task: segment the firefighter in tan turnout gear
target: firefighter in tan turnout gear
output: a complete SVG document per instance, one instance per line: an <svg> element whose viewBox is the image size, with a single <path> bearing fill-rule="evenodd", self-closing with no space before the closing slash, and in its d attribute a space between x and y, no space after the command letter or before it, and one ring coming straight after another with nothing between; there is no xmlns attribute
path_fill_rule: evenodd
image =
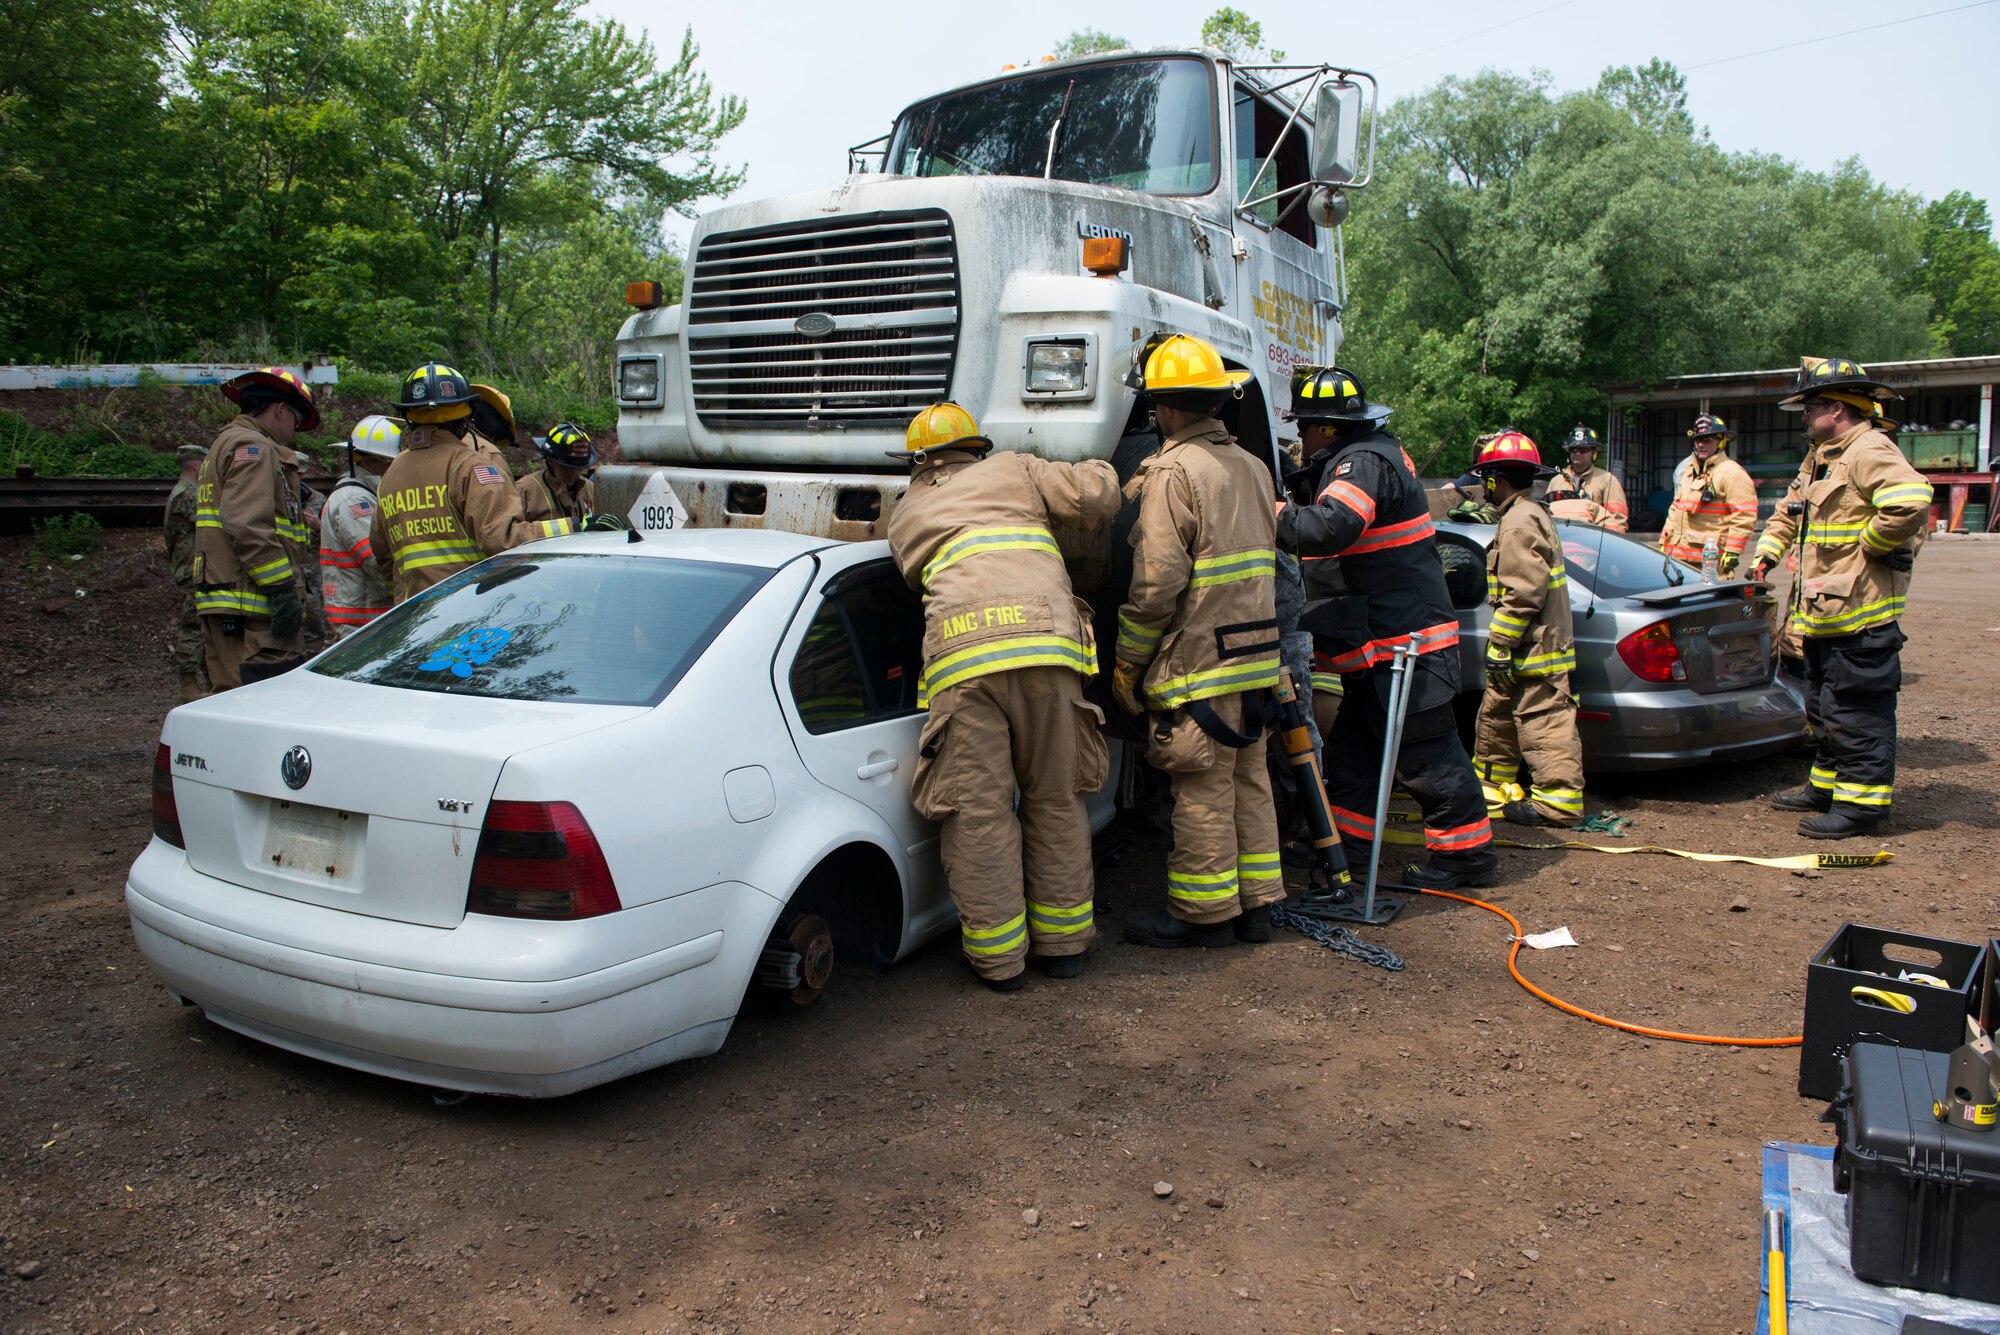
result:
<svg viewBox="0 0 2000 1335"><path fill-rule="evenodd" d="M317 427L320 418L309 388L290 370L270 366L230 379L221 391L242 410L216 437L198 474L194 581L196 608L201 618L206 669L213 690L220 691L280 674L303 661L304 599L299 575L311 533L302 519L298 462L291 444L297 432Z"/></svg>
<svg viewBox="0 0 2000 1335"><path fill-rule="evenodd" d="M1143 384L1164 442L1134 475L1139 514L1130 536L1133 564L1129 596L1119 611L1113 693L1127 713L1148 715L1149 761L1172 778L1174 843L1168 859L1167 907L1132 915L1125 939L1144 945L1215 947L1270 939L1270 906L1284 896L1276 816L1262 735L1263 695L1279 681L1280 647L1275 601L1275 483L1268 467L1240 447L1217 418L1228 395L1248 378L1248 372L1226 370L1216 349L1198 338L1175 334L1154 347L1144 361Z"/></svg>
<svg viewBox="0 0 2000 1335"><path fill-rule="evenodd" d="M410 425L403 434L399 453L381 480L369 541L374 561L389 573L393 602L399 603L485 558L532 540L575 532L581 526L568 519L533 521L525 519L506 459L471 428L471 404L480 398L461 374L447 365L432 362L408 374L396 405Z"/></svg>
<svg viewBox="0 0 2000 1335"><path fill-rule="evenodd" d="M1487 553L1487 586L1492 615L1485 661L1486 687L1477 717L1474 764L1492 814L1518 825L1574 827L1584 816L1582 756L1570 679L1577 663L1563 549L1552 518L1532 499L1534 481L1554 471L1542 465L1536 445L1522 433L1507 430L1485 447L1473 467L1498 511L1497 531ZM1524 760L1533 778L1523 800L1508 800L1509 785L1517 785Z"/></svg>
<svg viewBox="0 0 2000 1335"><path fill-rule="evenodd" d="M1724 452L1733 434L1714 414L1702 413L1687 433L1693 440L1692 456L1675 475L1675 494L1661 536L1661 550L1679 562L1698 568L1703 565L1705 544L1712 538L1718 545L1718 574L1728 577L1742 559L1757 525L1758 505L1754 483L1745 469Z"/></svg>
<svg viewBox="0 0 2000 1335"><path fill-rule="evenodd" d="M941 855L960 920L963 952L975 974L995 991L1019 989L1028 956L1051 978L1077 977L1094 938L1094 872L1085 796L1104 784L1108 760L1100 710L1083 699L1083 684L1098 669L1088 607L1074 597L1053 530L1057 525L1094 531L1107 527L1120 505L1116 474L1107 462L1060 463L1017 452L995 452L966 410L948 401L926 408L908 426L904 454L914 471L887 527L891 552L907 582L924 594L926 640L917 702L931 714L920 736L912 799L921 815L941 821Z"/></svg>
<svg viewBox="0 0 2000 1335"><path fill-rule="evenodd" d="M377 507L376 492L380 480L398 452L403 428L394 418L372 414L358 422L350 433L348 472L332 487L322 511L319 557L325 613L332 636L337 641L387 611L390 605L389 589L373 557L372 530Z"/></svg>
<svg viewBox="0 0 2000 1335"><path fill-rule="evenodd" d="M588 472L594 460L594 451L588 434L567 420L551 428L546 436L534 441L544 467L521 478L517 485L526 518L534 521L567 518L580 525L588 521L594 510L594 486Z"/></svg>
<svg viewBox="0 0 2000 1335"><path fill-rule="evenodd" d="M1629 526L1629 504L1623 486L1614 475L1593 465L1602 444L1597 432L1578 422L1572 429L1565 444L1570 464L1550 480L1544 495L1552 518L1596 524L1612 532L1627 533Z"/></svg>
<svg viewBox="0 0 2000 1335"><path fill-rule="evenodd" d="M176 450L181 474L171 491L163 515L163 536L171 577L182 598L171 655L179 683L179 704L203 698L208 693L201 685L204 651L201 620L195 601L194 569L199 471L208 454L206 447L184 444Z"/></svg>
<svg viewBox="0 0 2000 1335"><path fill-rule="evenodd" d="M1752 575L1760 580L1795 546L1798 566L1792 585L1790 624L1801 635L1806 677L1806 710L1818 746L1807 785L1774 796L1774 808L1805 812L1798 831L1809 838L1836 839L1873 832L1891 812L1896 756L1896 702L1901 683L1899 620L1911 580L1914 556L1928 518L1933 490L1876 422L1879 402L1899 396L1851 360L1808 358L1782 408L1803 413L1811 448L1757 545Z"/></svg>

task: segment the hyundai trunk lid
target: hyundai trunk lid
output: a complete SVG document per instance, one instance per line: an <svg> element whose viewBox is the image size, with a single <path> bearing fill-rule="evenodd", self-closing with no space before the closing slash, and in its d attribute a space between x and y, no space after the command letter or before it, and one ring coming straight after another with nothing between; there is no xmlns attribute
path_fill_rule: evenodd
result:
<svg viewBox="0 0 2000 1335"><path fill-rule="evenodd" d="M1773 603L1768 593L1746 597L1747 584L1739 580L1716 584L1691 584L1631 597L1634 603L1665 611L1664 619L1687 674L1686 685L1698 694L1709 694L1767 683L1774 669L1769 618Z"/></svg>
<svg viewBox="0 0 2000 1335"><path fill-rule="evenodd" d="M629 706L578 705L443 694L364 685L300 670L252 689L236 690L172 712L164 730L189 865L209 877L257 892L392 920L446 927L460 922L484 811L508 757L610 725L645 710Z"/></svg>

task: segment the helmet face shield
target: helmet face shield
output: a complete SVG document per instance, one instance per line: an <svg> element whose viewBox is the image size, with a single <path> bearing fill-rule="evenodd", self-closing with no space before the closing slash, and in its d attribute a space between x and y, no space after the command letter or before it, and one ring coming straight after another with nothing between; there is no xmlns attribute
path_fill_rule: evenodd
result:
<svg viewBox="0 0 2000 1335"><path fill-rule="evenodd" d="M221 386L221 391L227 399L242 407L245 393L252 390L273 395L287 403L291 409L297 430L311 431L320 424L321 418L309 386L290 370L280 367L268 366L232 378Z"/></svg>

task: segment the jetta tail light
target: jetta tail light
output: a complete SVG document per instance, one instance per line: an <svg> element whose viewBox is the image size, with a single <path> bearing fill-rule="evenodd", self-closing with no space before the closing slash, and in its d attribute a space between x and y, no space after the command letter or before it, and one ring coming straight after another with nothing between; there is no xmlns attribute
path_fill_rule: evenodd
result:
<svg viewBox="0 0 2000 1335"><path fill-rule="evenodd" d="M151 807L154 836L177 848L185 849L185 841L180 822L173 788L171 751L168 744L162 743L157 748L151 783Z"/></svg>
<svg viewBox="0 0 2000 1335"><path fill-rule="evenodd" d="M1656 622L1621 639L1616 646L1619 656L1635 676L1645 681L1663 683L1687 681L1687 672L1666 622Z"/></svg>
<svg viewBox="0 0 2000 1335"><path fill-rule="evenodd" d="M576 920L618 911L623 908L598 841L580 811L571 803L497 801L490 803L478 842L467 902L468 913L547 920Z"/></svg>

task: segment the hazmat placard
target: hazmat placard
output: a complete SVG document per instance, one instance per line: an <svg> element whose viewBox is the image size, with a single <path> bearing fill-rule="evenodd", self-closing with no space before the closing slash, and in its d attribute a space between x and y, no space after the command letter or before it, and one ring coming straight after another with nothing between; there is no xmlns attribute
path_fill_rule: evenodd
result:
<svg viewBox="0 0 2000 1335"><path fill-rule="evenodd" d="M655 473L646 482L628 512L628 520L634 530L643 533L665 532L688 526L688 513L663 473Z"/></svg>

